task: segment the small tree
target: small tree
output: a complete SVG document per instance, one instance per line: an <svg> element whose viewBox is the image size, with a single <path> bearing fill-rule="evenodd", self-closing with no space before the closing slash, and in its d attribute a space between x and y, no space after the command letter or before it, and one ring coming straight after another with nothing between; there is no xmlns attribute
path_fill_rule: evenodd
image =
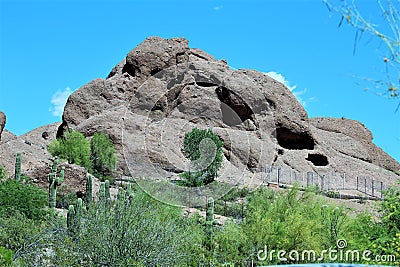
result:
<svg viewBox="0 0 400 267"><path fill-rule="evenodd" d="M84 167L88 170L92 169L91 168L90 153L90 144L83 134L77 131L69 130L64 133L63 137L52 141L48 147L48 151L55 157L59 157L60 159L65 160L72 164L76 164Z"/></svg>
<svg viewBox="0 0 400 267"><path fill-rule="evenodd" d="M101 133L95 133L92 138L90 144L90 149L91 153L90 158L92 162L92 168L93 174L97 177L104 179L109 176L111 176L116 165L117 161L115 149L113 144L108 135Z"/></svg>
<svg viewBox="0 0 400 267"><path fill-rule="evenodd" d="M223 157L223 153L222 149L223 143L218 136L213 133L210 129L206 130L202 130L195 128L192 131L185 134L183 146L183 151L185 155L190 161L190 170L180 176L185 179L185 186L197 186L209 184L214 181L222 164Z"/></svg>

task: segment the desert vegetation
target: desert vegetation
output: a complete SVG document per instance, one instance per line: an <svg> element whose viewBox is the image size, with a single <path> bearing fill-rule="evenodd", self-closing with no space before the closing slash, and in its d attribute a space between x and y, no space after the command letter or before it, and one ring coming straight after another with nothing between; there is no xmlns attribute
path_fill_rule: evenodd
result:
<svg viewBox="0 0 400 267"><path fill-rule="evenodd" d="M49 179L49 193L31 184L29 178L20 173L21 156L17 154L15 175L8 175L0 167L0 266L251 266L294 263L317 262L319 257L327 250L345 249L371 252L369 261L361 257L341 261L364 263L377 263L375 255L393 255L387 265L399 265L400 254L400 186L390 188L381 202L377 200L375 210L356 214L346 207L336 205L314 188L302 189L296 186L286 189L260 188L256 190L235 187L220 199L209 198L206 207L196 207L199 213L185 214L182 208L164 204L154 199L141 189L132 178L131 183L119 184L117 196L110 196L110 181L106 179L101 183L99 192L93 192L93 176L88 174L86 181L86 195L82 198L75 198L68 206L67 217L54 208L55 196L51 189L53 185L62 183L63 170L57 173L57 159L53 164ZM73 141L86 149L69 150L61 140L55 141L49 148L62 159L68 159L76 163L78 158L99 161L91 164L93 173L107 174L115 160L109 158L113 153L112 144L103 135L91 143L77 133L70 133L81 141ZM205 136L216 143L216 155L223 144L209 131L194 130L184 140L196 140L185 142L183 149L190 160L202 158L194 148L199 147L198 136ZM270 251L316 251L315 259L289 258L284 262L276 253L269 257L260 257L266 248ZM216 160L212 168L204 168L198 178L208 173L207 179L216 179L220 161ZM196 186L204 180L189 180L185 186ZM227 216L223 222L215 219L217 214ZM337 240L345 240L347 246L341 247ZM91 157L82 156L82 151L91 152ZM92 201L96 194L98 201ZM205 212L205 216L200 215L201 210Z"/></svg>

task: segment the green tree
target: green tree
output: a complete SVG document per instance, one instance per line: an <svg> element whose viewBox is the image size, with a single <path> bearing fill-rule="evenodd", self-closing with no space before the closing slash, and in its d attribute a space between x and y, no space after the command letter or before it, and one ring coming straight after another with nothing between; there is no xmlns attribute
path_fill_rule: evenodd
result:
<svg viewBox="0 0 400 267"><path fill-rule="evenodd" d="M116 152L113 144L110 138L106 134L100 133L95 133L92 138L90 144L90 150L91 152L90 157L92 164L92 172L96 177L104 179L112 175L116 165L117 161Z"/></svg>
<svg viewBox="0 0 400 267"><path fill-rule="evenodd" d="M214 181L222 164L223 158L223 150L222 152L223 143L218 136L213 133L210 129L206 130L201 130L194 127L191 132L186 133L184 138L183 149L184 154L190 161L190 170L180 176L186 180L184 182L186 186L196 186L205 185Z"/></svg>
<svg viewBox="0 0 400 267"><path fill-rule="evenodd" d="M88 170L90 170L92 165L90 159L90 143L83 134L77 131L69 130L64 133L63 137L52 141L48 147L48 151L52 154L53 157L58 157L63 160L65 160L72 164L76 164L84 167Z"/></svg>

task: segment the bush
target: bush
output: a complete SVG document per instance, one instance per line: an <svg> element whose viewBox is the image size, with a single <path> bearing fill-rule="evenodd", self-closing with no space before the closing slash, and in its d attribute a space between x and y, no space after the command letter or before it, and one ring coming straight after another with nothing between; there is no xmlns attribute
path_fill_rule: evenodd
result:
<svg viewBox="0 0 400 267"><path fill-rule="evenodd" d="M8 249L4 247L0 247L0 266L5 266L3 267L10 266L11 266L14 253L13 252L13 251Z"/></svg>
<svg viewBox="0 0 400 267"><path fill-rule="evenodd" d="M115 153L115 149L113 144L109 137L105 134L101 133L95 133L92 138L90 144L90 149L91 153L90 157L92 164L92 174L97 177L101 179L106 179L112 175L116 165L117 159Z"/></svg>
<svg viewBox="0 0 400 267"><path fill-rule="evenodd" d="M58 157L62 160L65 160L72 164L76 164L84 167L88 170L92 169L91 168L90 153L90 143L83 134L77 131L69 130L64 133L63 137L52 141L48 147L48 151L52 154L53 157Z"/></svg>
<svg viewBox="0 0 400 267"><path fill-rule="evenodd" d="M25 215L28 219L39 220L44 220L49 213L45 208L48 202L48 197L46 192L39 188L35 186L31 185L12 179L8 179L0 182L0 212L10 208L18 211Z"/></svg>
<svg viewBox="0 0 400 267"><path fill-rule="evenodd" d="M185 134L183 146L183 151L185 155L191 162L191 164L195 171L184 174L182 176L187 182L187 186L196 186L209 184L214 181L222 164L223 158L223 153L222 149L223 143L217 135L213 134L211 130L201 130L194 127L192 131Z"/></svg>
<svg viewBox="0 0 400 267"><path fill-rule="evenodd" d="M81 219L82 223L75 235L71 236L69 231L64 228L57 231L52 231L51 235L44 235L37 239L38 246L27 249L21 253L23 261L30 265L38 265L48 259L52 265L61 266L197 266L197 260L202 242L203 232L200 226L192 220L183 217L181 209L163 204L153 199L138 189L133 196L126 196L126 201L117 202L109 206L101 202L94 203L88 211L84 211ZM43 255L43 247L49 246L50 243L55 255Z"/></svg>

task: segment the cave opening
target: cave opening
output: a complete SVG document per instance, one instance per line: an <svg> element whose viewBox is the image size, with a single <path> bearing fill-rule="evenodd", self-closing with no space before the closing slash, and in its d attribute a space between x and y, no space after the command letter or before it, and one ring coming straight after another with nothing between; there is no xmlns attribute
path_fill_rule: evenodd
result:
<svg viewBox="0 0 400 267"><path fill-rule="evenodd" d="M221 102L220 107L222 114L222 119L224 123L230 126L236 126L240 124L248 119L253 120L253 112L249 106L238 96L232 92L228 89L220 85L215 91L218 97Z"/></svg>
<svg viewBox="0 0 400 267"><path fill-rule="evenodd" d="M325 155L317 154L308 154L308 157L305 159L311 162L312 162L313 165L318 166L327 166L329 163L327 157Z"/></svg>
<svg viewBox="0 0 400 267"><path fill-rule="evenodd" d="M281 147L288 149L304 149L313 150L314 148L315 143L313 138L307 133L296 133L285 127L280 127L276 129L276 135L278 143Z"/></svg>

